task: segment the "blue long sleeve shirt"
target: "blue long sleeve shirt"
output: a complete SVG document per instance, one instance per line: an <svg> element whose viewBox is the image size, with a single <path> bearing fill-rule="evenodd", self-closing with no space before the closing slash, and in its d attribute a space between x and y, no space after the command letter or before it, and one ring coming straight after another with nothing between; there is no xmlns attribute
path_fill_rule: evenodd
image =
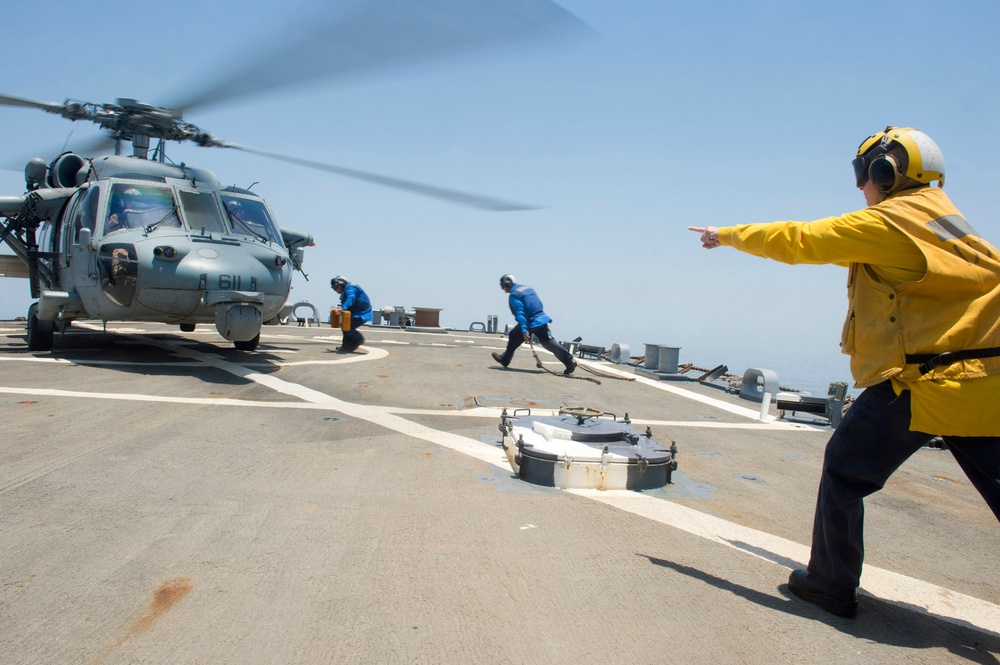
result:
<svg viewBox="0 0 1000 665"><path fill-rule="evenodd" d="M514 284L511 288L508 300L510 310L521 327L522 331L527 332L534 328L550 323L552 319L544 312L542 303L536 292L530 286Z"/></svg>
<svg viewBox="0 0 1000 665"><path fill-rule="evenodd" d="M343 292L340 296L341 309L350 311L352 319L359 318L369 323L372 321L372 310L370 301L367 295L362 288L354 284L348 283L345 287Z"/></svg>

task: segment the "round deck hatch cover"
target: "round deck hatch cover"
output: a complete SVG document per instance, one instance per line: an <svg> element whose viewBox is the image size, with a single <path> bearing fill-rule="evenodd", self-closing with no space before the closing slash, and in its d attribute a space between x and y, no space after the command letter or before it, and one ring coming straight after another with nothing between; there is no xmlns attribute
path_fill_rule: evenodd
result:
<svg viewBox="0 0 1000 665"><path fill-rule="evenodd" d="M639 435L635 430L623 422L597 418L586 419L581 423L578 418L566 415L561 416L543 417L536 418L534 422L568 431L574 441L595 443L620 441L626 439L626 434Z"/></svg>

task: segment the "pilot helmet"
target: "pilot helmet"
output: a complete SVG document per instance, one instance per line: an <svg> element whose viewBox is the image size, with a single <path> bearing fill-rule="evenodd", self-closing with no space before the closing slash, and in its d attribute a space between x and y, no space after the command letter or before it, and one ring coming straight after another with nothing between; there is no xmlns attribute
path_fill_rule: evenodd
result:
<svg viewBox="0 0 1000 665"><path fill-rule="evenodd" d="M342 276L338 275L331 279L331 288L336 289L339 287L342 288L346 287L347 283L347 279Z"/></svg>
<svg viewBox="0 0 1000 665"><path fill-rule="evenodd" d="M112 199L111 204L113 211L121 211L127 209L134 209L141 198L141 193L136 187L130 187L116 191Z"/></svg>
<svg viewBox="0 0 1000 665"><path fill-rule="evenodd" d="M504 274L499 281L501 288L512 287L516 282L516 278L511 274Z"/></svg>

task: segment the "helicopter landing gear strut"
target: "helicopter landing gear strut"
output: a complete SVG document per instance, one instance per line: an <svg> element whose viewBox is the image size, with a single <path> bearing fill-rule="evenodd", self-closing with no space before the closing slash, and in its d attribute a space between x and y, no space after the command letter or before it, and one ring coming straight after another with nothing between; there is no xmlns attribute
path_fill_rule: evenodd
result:
<svg viewBox="0 0 1000 665"><path fill-rule="evenodd" d="M53 349L54 327L54 321L43 321L38 318L38 303L33 303L29 308L27 317L26 332L27 342L29 350L34 351L49 351Z"/></svg>

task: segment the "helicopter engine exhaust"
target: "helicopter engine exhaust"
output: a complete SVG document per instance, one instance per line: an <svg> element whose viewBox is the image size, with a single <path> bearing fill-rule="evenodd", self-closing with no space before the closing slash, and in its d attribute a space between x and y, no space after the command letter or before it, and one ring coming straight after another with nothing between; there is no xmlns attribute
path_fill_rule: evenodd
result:
<svg viewBox="0 0 1000 665"><path fill-rule="evenodd" d="M216 308L215 323L219 334L229 341L242 342L253 340L260 332L262 325L262 315L260 307L252 304L235 302L236 303L219 303Z"/></svg>

